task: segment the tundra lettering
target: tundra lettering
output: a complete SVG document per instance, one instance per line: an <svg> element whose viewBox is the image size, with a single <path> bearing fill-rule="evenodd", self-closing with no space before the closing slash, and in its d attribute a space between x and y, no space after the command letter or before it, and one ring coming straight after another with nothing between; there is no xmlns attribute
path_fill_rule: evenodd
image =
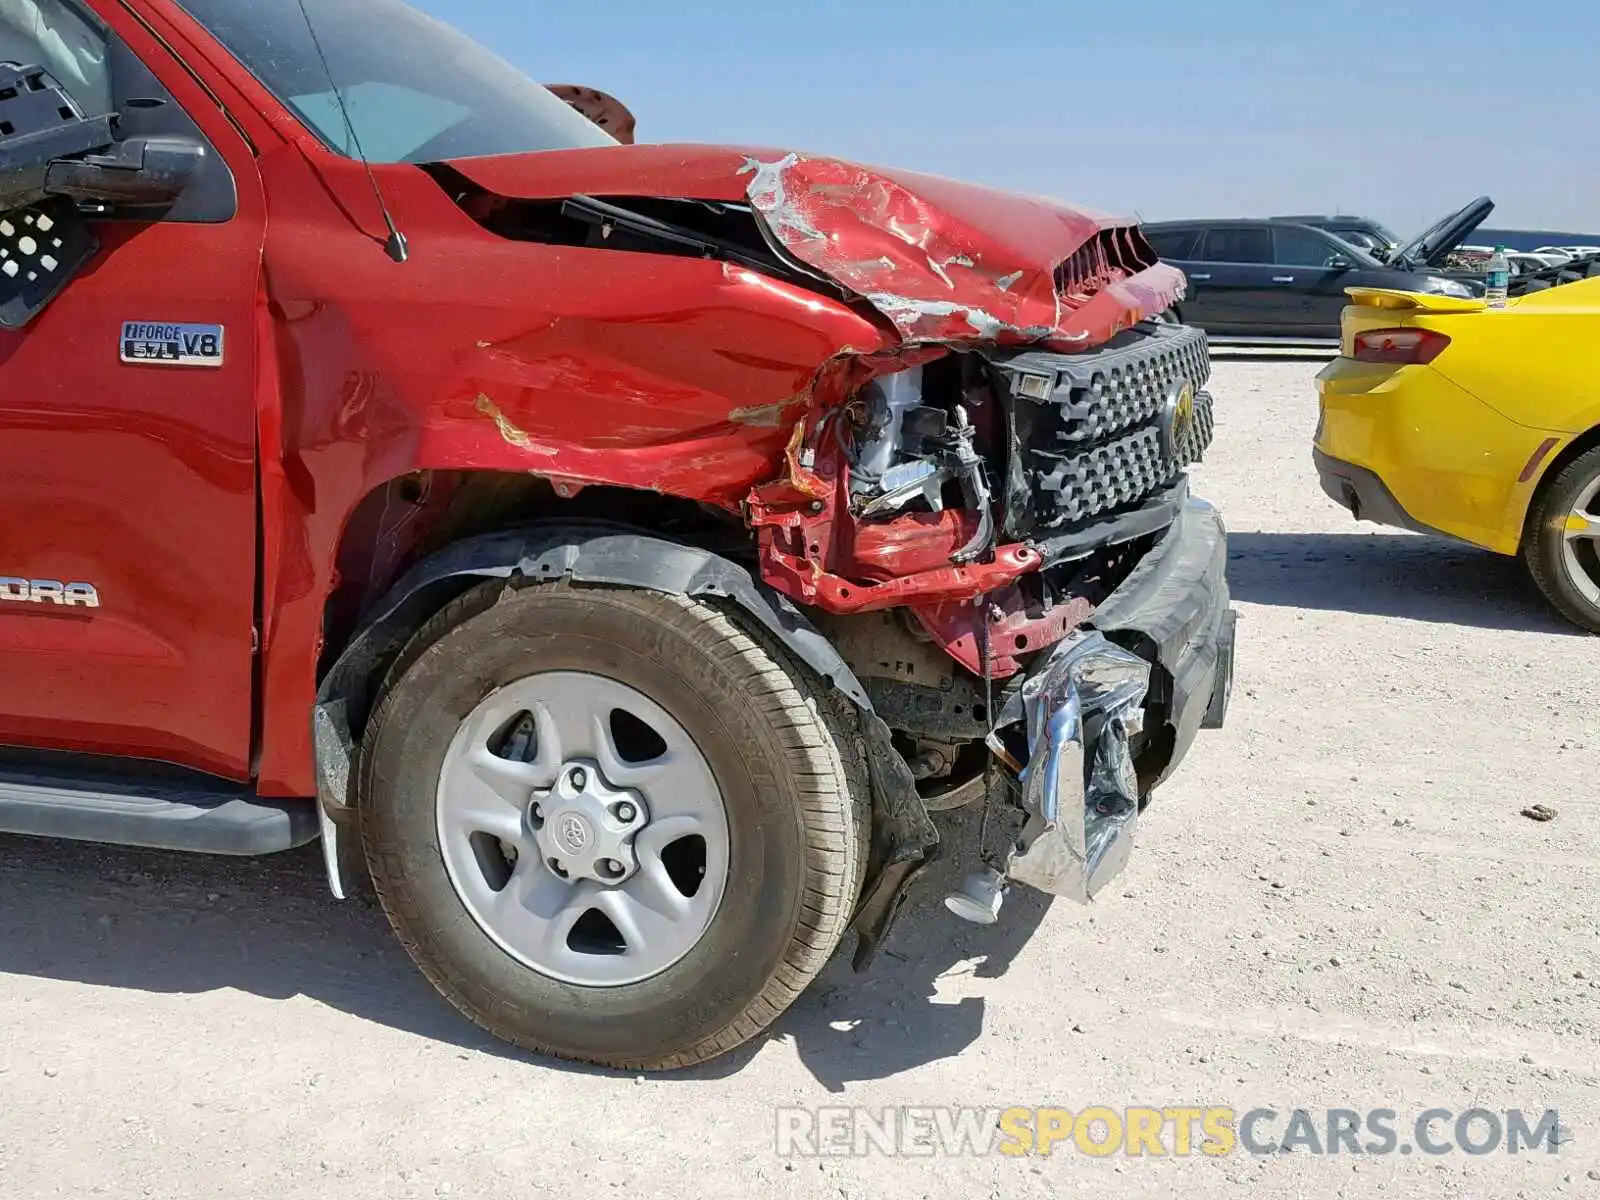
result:
<svg viewBox="0 0 1600 1200"><path fill-rule="evenodd" d="M0 602L29 602L37 604L48 602L58 606L71 607L97 608L101 605L98 592L93 585L78 583L64 584L58 581L0 577Z"/></svg>

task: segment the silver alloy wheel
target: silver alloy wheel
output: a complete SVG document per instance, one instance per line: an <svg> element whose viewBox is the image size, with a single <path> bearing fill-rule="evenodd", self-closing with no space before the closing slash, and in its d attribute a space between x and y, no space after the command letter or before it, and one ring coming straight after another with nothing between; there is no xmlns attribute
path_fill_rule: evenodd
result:
<svg viewBox="0 0 1600 1200"><path fill-rule="evenodd" d="M1591 605L1600 608L1600 475L1581 490L1564 523L1563 557L1568 576L1573 585Z"/></svg>
<svg viewBox="0 0 1600 1200"><path fill-rule="evenodd" d="M554 979L583 986L616 987L644 980L676 964L699 942L715 915L727 884L730 838L724 802L708 762L683 727L659 705L626 684L587 672L546 672L525 678L492 692L463 722L448 748L437 790L437 832L447 873L464 906L486 935L520 963Z"/></svg>

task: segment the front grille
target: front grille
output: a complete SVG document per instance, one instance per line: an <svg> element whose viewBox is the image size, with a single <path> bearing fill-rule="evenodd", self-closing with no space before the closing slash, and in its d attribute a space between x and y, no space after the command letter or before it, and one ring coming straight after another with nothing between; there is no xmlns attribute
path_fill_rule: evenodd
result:
<svg viewBox="0 0 1600 1200"><path fill-rule="evenodd" d="M1061 408L1064 426L1058 440L1078 444L1092 444L1110 435L1156 420L1174 383L1187 378L1199 390L1212 373L1207 340L1199 329L1165 326L1159 334L1138 336L1133 342L1097 353L1065 357L1070 366L1054 397ZM1177 328L1175 336L1163 331Z"/></svg>
<svg viewBox="0 0 1600 1200"><path fill-rule="evenodd" d="M1176 458L1168 458L1159 429L1149 427L1069 455L1043 451L1036 452L1038 487L1053 495L1054 515L1043 523L1051 526L1074 523L1134 504L1172 482L1188 463L1196 462L1211 441L1213 430L1212 398L1202 391L1195 396L1193 421L1179 440Z"/></svg>
<svg viewBox="0 0 1600 1200"><path fill-rule="evenodd" d="M1044 529L1058 530L1132 509L1170 486L1209 448L1214 432L1213 400L1203 389L1211 370L1206 336L1201 330L1177 325L1149 325L1130 330L1104 346L1078 354L1023 353L998 364L1011 384L1021 476L1012 488L1010 532L1020 535ZM1191 420L1172 437L1167 429L1169 399L1183 380L1195 387Z"/></svg>

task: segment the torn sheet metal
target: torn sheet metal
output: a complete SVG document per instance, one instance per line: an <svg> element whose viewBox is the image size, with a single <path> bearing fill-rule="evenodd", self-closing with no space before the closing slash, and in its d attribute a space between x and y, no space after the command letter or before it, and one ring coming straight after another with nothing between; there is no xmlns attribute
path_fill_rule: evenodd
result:
<svg viewBox="0 0 1600 1200"><path fill-rule="evenodd" d="M1083 632L1060 642L1043 667L1023 684L1020 700L1027 726L1029 761L1021 776L1026 823L1007 861L1007 877L1050 894L1087 902L1123 868L1131 851L1139 806L1138 785L1128 737L1140 731L1150 674L1149 664L1094 632Z"/></svg>
<svg viewBox="0 0 1600 1200"><path fill-rule="evenodd" d="M1037 615L1022 590L1015 585L989 593L982 606L966 601L916 604L912 610L921 625L945 651L975 676L984 677L986 661L989 679L1008 679L1022 670L1022 658L1053 645L1073 630L1087 623L1094 613L1094 605L1084 596L1074 596Z"/></svg>
<svg viewBox="0 0 1600 1200"><path fill-rule="evenodd" d="M787 154L773 161L748 157L740 171L749 177L747 196L777 249L853 291L885 316L908 342L1050 344L1066 348L1103 341L1137 321L1167 309L1182 291L1182 273L1161 263L1132 226L1040 197L1018 196L934 176L864 167L846 161Z"/></svg>

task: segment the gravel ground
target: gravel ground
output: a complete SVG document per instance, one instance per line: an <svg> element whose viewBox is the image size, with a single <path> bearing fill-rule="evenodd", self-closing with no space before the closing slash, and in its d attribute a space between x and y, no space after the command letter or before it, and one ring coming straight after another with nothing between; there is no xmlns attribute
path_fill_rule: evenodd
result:
<svg viewBox="0 0 1600 1200"><path fill-rule="evenodd" d="M1013 895L1000 925L986 931L957 923L936 901L963 863L927 883L876 972L857 979L839 961L761 1045L689 1075L644 1080L530 1060L503 1050L460 1022L414 973L371 906L328 900L314 852L246 865L0 838L0 1192L6 1196L537 1197L1059 1197L1273 1195L1509 1198L1600 1194L1600 839L1592 813L1600 762L1600 644L1559 627L1509 560L1352 522L1317 490L1310 462L1314 362L1219 363L1220 438L1197 483L1229 519L1242 649L1229 728L1203 736L1182 773L1157 798L1126 876L1092 909ZM774 1149L774 1105L1222 1106L1397 1111L1401 1135L1425 1108L1559 1110L1567 1140L1556 1154L1091 1158L1064 1147L1049 1157L779 1158ZM1536 801L1560 810L1544 825L1518 815Z"/></svg>

